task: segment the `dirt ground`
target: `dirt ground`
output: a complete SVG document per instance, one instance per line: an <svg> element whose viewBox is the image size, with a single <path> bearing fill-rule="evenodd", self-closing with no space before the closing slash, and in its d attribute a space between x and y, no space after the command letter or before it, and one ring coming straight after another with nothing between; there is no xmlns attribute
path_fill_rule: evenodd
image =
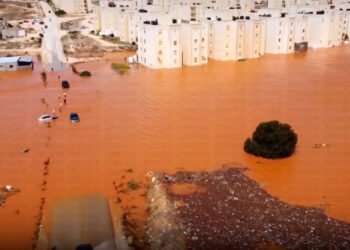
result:
<svg viewBox="0 0 350 250"><path fill-rule="evenodd" d="M350 224L333 219L325 215L324 211L318 208L308 208L284 203L264 190L260 184L245 175L245 169L238 167L227 166L222 169L211 173L205 172L179 172L173 175L160 175L157 180L165 185L171 198L177 205L177 217L183 229L187 244L186 249L265 249L272 246L280 247L284 249L350 249ZM150 204L155 203L156 199L152 198ZM188 184L192 184L192 189L188 189ZM181 187L186 185L187 192ZM161 236L154 236L157 240ZM198 187L196 190L193 185Z"/></svg>
<svg viewBox="0 0 350 250"><path fill-rule="evenodd" d="M43 15L40 8L37 3L32 2L32 3L10 2L4 2L0 1L0 18L2 18L6 20L19 20L26 19L39 18L43 17Z"/></svg>
<svg viewBox="0 0 350 250"><path fill-rule="evenodd" d="M68 34L62 37L63 46L65 54L76 58L83 57L100 57L104 55L104 52L109 52L118 51L118 47L114 46L106 47L101 47L99 43L93 39L87 36L83 35L78 32L69 32Z"/></svg>

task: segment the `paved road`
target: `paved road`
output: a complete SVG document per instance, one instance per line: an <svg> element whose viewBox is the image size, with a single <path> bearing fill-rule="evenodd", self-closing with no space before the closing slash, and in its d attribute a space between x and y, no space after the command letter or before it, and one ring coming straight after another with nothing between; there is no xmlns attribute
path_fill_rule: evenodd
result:
<svg viewBox="0 0 350 250"><path fill-rule="evenodd" d="M72 250L80 244L91 244L95 250L116 250L112 221L107 200L101 196L95 195L84 196L61 201L55 204L53 211L51 238L51 248L55 246L57 250Z"/></svg>
<svg viewBox="0 0 350 250"><path fill-rule="evenodd" d="M48 4L44 1L40 1L41 8L42 8L45 16L44 21L45 25L47 25L47 28L45 32L42 44L42 49L43 61L46 66L47 70L59 71L64 70L67 66L67 58L64 53L60 35L60 23L57 17L54 12Z"/></svg>

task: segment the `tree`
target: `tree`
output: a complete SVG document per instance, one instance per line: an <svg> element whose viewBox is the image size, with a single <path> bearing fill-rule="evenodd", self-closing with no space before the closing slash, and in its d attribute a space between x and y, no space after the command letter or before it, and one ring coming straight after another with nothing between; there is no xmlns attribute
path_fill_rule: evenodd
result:
<svg viewBox="0 0 350 250"><path fill-rule="evenodd" d="M270 121L266 122L260 123L253 134L252 138L247 139L244 144L244 150L248 153L263 157L272 159L289 157L294 153L297 140L297 135L292 129L290 125L281 123L278 121Z"/></svg>
<svg viewBox="0 0 350 250"><path fill-rule="evenodd" d="M91 77L91 72L85 70L85 71L80 72L79 75L82 77Z"/></svg>
<svg viewBox="0 0 350 250"><path fill-rule="evenodd" d="M64 10L60 9L59 9L55 11L55 13L57 16L61 16L66 14L66 12Z"/></svg>

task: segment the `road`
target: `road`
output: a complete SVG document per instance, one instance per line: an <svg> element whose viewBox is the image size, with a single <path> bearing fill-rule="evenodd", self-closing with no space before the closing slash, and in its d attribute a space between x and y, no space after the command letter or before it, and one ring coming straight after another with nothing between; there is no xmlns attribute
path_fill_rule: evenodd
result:
<svg viewBox="0 0 350 250"><path fill-rule="evenodd" d="M45 1L40 1L40 4L45 16L44 21L45 25L48 25L43 38L42 45L42 52L43 62L46 66L47 70L60 71L64 70L67 66L67 58L64 53L60 35L60 22L51 7Z"/></svg>

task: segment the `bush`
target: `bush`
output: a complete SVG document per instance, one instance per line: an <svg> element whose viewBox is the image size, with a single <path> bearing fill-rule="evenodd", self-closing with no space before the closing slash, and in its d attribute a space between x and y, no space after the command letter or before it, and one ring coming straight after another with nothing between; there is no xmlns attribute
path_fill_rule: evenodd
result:
<svg viewBox="0 0 350 250"><path fill-rule="evenodd" d="M91 72L87 71L82 71L82 73L81 71L79 75L82 77L91 77Z"/></svg>
<svg viewBox="0 0 350 250"><path fill-rule="evenodd" d="M112 63L111 65L112 69L113 69L119 73L123 75L124 74L130 69L130 66L128 64L122 63Z"/></svg>
<svg viewBox="0 0 350 250"><path fill-rule="evenodd" d="M61 16L66 14L66 12L64 10L60 9L59 9L55 11L55 13L57 16Z"/></svg>
<svg viewBox="0 0 350 250"><path fill-rule="evenodd" d="M250 138L247 139L244 144L244 150L248 153L250 153L254 155L272 159L288 157L294 153L297 140L297 134L292 130L291 126L287 124L283 124L278 121L270 121L268 122L264 122L258 125L258 126L253 134L252 139Z"/></svg>
<svg viewBox="0 0 350 250"><path fill-rule="evenodd" d="M132 190L136 190L140 188L140 184L137 182L133 180L129 181L127 184L129 189Z"/></svg>

